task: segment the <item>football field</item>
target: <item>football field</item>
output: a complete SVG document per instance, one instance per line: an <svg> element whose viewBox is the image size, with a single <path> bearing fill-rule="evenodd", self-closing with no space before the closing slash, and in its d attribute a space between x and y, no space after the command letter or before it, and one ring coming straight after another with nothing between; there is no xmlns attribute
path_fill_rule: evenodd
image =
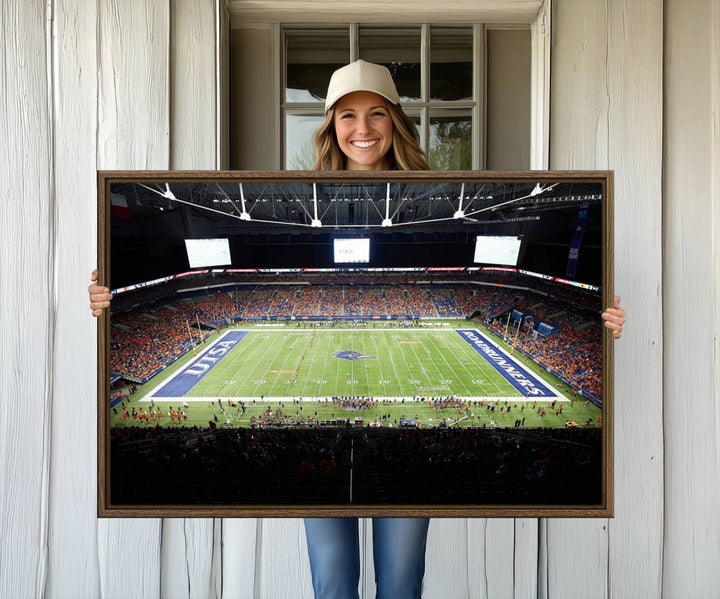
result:
<svg viewBox="0 0 720 599"><path fill-rule="evenodd" d="M410 329L289 329L254 331L230 331L214 341L170 379L155 387L149 394L155 401L182 398L206 401L219 398L249 400L260 397L272 401L284 398L311 398L370 396L377 399L451 396L475 400L482 399L493 401L509 398L552 399L565 401L566 397L548 383L542 382L494 341L474 329L448 330L417 327Z"/></svg>
<svg viewBox="0 0 720 599"><path fill-rule="evenodd" d="M422 425L477 426L521 426L563 427L568 420L599 425L600 409L576 395L565 385L517 353L482 328L456 328L440 325L387 328L378 323L374 327L340 328L305 327L292 325L229 329L211 338L141 387L131 398L132 405L146 412L152 406L163 411L162 417L145 420L146 424L205 426L212 420L220 426L247 426L254 423L306 424L328 420L364 418L364 422L391 427L408 418ZM358 410L338 404L337 399L369 398L375 403ZM134 426L138 422L113 411L112 426ZM170 422L168 406L182 406L187 419ZM434 398L453 399L451 406L432 406Z"/></svg>

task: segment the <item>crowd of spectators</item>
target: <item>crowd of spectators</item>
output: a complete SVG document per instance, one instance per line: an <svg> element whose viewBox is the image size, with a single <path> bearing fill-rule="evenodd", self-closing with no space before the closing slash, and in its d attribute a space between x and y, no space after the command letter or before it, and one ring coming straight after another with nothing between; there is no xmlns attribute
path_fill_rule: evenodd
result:
<svg viewBox="0 0 720 599"><path fill-rule="evenodd" d="M415 285L408 288L407 298L408 306L408 310L413 317L437 317L437 312L430 296L429 290L422 286Z"/></svg>
<svg viewBox="0 0 720 599"><path fill-rule="evenodd" d="M470 315L479 312L484 316L492 314L496 314L507 310L513 302L513 293L503 293L501 288L482 286L463 286L454 290L457 303L462 313Z"/></svg>
<svg viewBox="0 0 720 599"><path fill-rule="evenodd" d="M365 288L363 292L363 315L372 317L375 316L387 316L387 306L382 286L371 286Z"/></svg>
<svg viewBox="0 0 720 599"><path fill-rule="evenodd" d="M343 291L341 286L323 286L321 289L322 296L320 306L320 315L326 317L341 316L343 313Z"/></svg>
<svg viewBox="0 0 720 599"><path fill-rule="evenodd" d="M233 297L227 292L224 291L216 293L212 298L208 297L204 297L192 305L192 316L191 320L194 322L201 322L214 328L233 322L235 314L237 314L238 308Z"/></svg>
<svg viewBox="0 0 720 599"><path fill-rule="evenodd" d="M407 300L405 287L398 285L386 285L384 290L385 294L387 310L387 315L394 316L407 315L409 311Z"/></svg>
<svg viewBox="0 0 720 599"><path fill-rule="evenodd" d="M297 294L293 312L294 316L318 316L319 314L320 297L318 288L314 286L300 286L300 289Z"/></svg>
<svg viewBox="0 0 720 599"><path fill-rule="evenodd" d="M133 311L120 314L113 318L110 345L110 370L138 380L145 379L167 364L182 355L203 338L204 334L188 324L189 322L184 312L166 306L156 308L151 311Z"/></svg>
<svg viewBox="0 0 720 599"><path fill-rule="evenodd" d="M465 316L462 311L462 309L457 302L453 289L445 287L441 288L433 286L430 290L432 301L436 308L438 316L448 318L457 318Z"/></svg>
<svg viewBox="0 0 720 599"><path fill-rule="evenodd" d="M269 307L267 311L268 316L273 317L286 316L293 313L292 312L295 302L297 287L293 286L277 286L276 288Z"/></svg>
<svg viewBox="0 0 720 599"><path fill-rule="evenodd" d="M336 504L345 500L349 494L344 486L332 484L337 478L347 479L347 451L343 446L342 461L336 458L338 439L337 430L319 428L310 430L263 428L220 429L216 427L171 429L156 426L112 429L110 442L112 471L111 490L114 502L121 504L271 504L301 502L311 504Z"/></svg>
<svg viewBox="0 0 720 599"><path fill-rule="evenodd" d="M362 293L360 286L346 286L344 290L343 303L343 314L346 316L363 316Z"/></svg>
<svg viewBox="0 0 720 599"><path fill-rule="evenodd" d="M262 287L258 286L250 298L243 314L245 318L260 318L264 319L268 317L268 311L274 295L274 288L270 287Z"/></svg>

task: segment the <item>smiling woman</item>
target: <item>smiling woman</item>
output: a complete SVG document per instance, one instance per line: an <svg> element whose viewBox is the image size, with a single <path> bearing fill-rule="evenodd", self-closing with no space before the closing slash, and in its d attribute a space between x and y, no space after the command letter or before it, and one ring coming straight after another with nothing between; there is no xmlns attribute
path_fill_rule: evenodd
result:
<svg viewBox="0 0 720 599"><path fill-rule="evenodd" d="M325 119L313 137L317 157L313 170L429 170L429 166L420 145L416 127L400 105L399 96L390 72L383 66L359 60L337 70L331 78L325 104Z"/></svg>

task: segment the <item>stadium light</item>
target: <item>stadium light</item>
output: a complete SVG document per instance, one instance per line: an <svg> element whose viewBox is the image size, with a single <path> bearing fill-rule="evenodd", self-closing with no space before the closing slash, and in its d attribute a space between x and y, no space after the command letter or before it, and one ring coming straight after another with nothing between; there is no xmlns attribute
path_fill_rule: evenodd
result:
<svg viewBox="0 0 720 599"><path fill-rule="evenodd" d="M244 191L242 183L239 183L239 189L241 198L242 210L240 215L240 219L244 221L252 221L250 214L246 210L246 202L244 194Z"/></svg>
<svg viewBox="0 0 720 599"><path fill-rule="evenodd" d="M313 183L313 197L314 217L311 221L311 227L318 228L322 228L322 223L318 216L318 205L317 207L318 201L317 196L316 183Z"/></svg>
<svg viewBox="0 0 720 599"><path fill-rule="evenodd" d="M533 197L538 195L544 192L546 190L541 187L539 183L537 183L534 188L530 193L530 196Z"/></svg>
<svg viewBox="0 0 720 599"><path fill-rule="evenodd" d="M459 197L459 201L458 210L454 213L453 218L456 219L460 219L465 217L465 213L462 206L464 194L464 183L462 183L460 192Z"/></svg>
<svg viewBox="0 0 720 599"><path fill-rule="evenodd" d="M390 184L388 181L386 188L386 212L385 217L380 225L383 227L391 227L393 223L389 215L390 195Z"/></svg>

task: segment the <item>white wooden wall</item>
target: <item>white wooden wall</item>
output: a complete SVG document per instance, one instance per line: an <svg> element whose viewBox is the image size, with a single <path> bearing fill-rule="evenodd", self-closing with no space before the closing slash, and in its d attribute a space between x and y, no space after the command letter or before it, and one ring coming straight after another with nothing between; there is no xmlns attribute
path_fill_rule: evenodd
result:
<svg viewBox="0 0 720 599"><path fill-rule="evenodd" d="M663 568L663 589L668 596L720 597L720 390L720 2L697 0L686 2L676 0L667 4L666 29L664 165L663 255L664 364L664 402L665 506Z"/></svg>
<svg viewBox="0 0 720 599"><path fill-rule="evenodd" d="M95 169L216 168L226 143L220 136L223 108L217 74L224 60L217 42L227 25L225 0L5 0L0 3L0 228L0 505L0 598L303 598L312 596L302 523L298 520L248 519L97 520L96 511L95 321L89 316L85 289L96 260ZM425 598L566 597L720 597L720 212L720 3L713 0L553 0L551 67L550 168L615 169L615 285L630 316L626 332L616 348L615 431L616 518L596 520L476 519L432 520L427 555ZM364 523L363 597L373 596L369 527ZM32 426L12 416L18 409Z"/></svg>

